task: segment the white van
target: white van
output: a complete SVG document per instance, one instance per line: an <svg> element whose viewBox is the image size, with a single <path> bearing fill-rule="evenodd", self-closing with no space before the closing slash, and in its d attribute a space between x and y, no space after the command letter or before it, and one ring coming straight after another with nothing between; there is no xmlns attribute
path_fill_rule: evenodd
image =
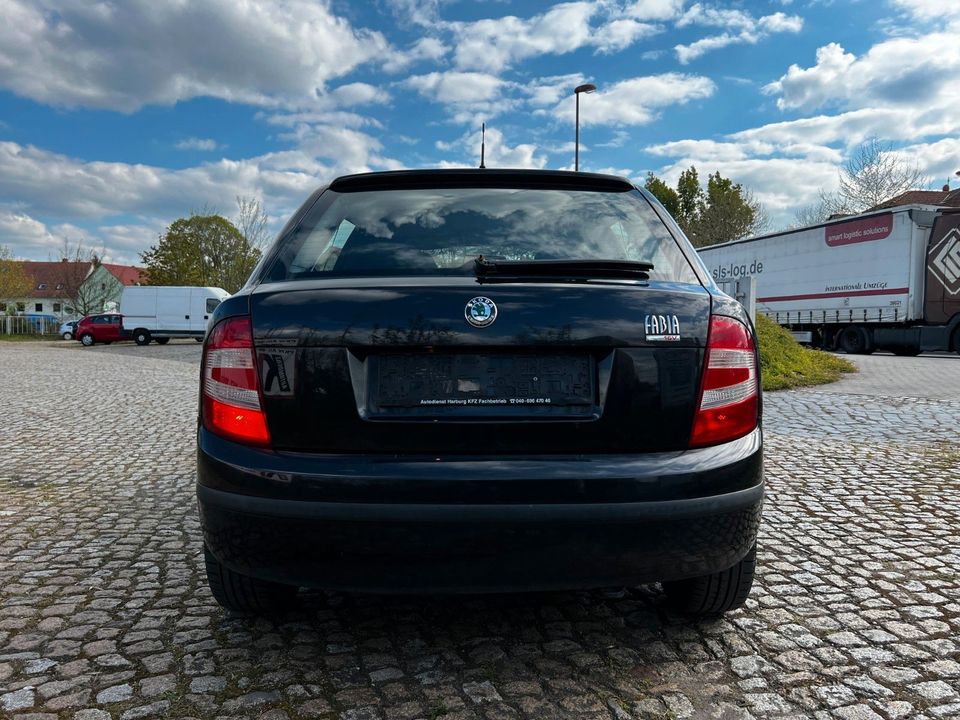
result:
<svg viewBox="0 0 960 720"><path fill-rule="evenodd" d="M124 331L131 334L138 345L148 345L152 339L164 345L172 338L195 338L201 342L206 330L207 322L215 309L230 294L221 288L178 286L128 286L123 289L120 305Z"/></svg>

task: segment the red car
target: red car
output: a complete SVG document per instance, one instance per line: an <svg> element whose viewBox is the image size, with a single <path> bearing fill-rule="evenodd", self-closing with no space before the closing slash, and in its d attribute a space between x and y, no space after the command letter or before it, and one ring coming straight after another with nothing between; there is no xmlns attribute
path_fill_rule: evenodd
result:
<svg viewBox="0 0 960 720"><path fill-rule="evenodd" d="M129 334L125 334L122 322L122 315L114 313L87 316L80 320L76 329L75 337L85 346L91 346L98 342L106 344L120 339L130 339Z"/></svg>

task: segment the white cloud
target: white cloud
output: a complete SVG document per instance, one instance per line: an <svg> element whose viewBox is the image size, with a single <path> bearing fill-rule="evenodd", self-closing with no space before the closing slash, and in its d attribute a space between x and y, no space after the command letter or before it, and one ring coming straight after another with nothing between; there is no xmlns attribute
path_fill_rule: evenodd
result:
<svg viewBox="0 0 960 720"><path fill-rule="evenodd" d="M832 190L837 186L837 167L835 163L823 160L774 157L736 157L739 153L733 148L713 157L697 153L677 156L674 161L656 171L668 184L675 185L681 172L692 166L696 166L704 183L708 174L716 171L749 189L762 204L769 217L774 228L790 224L794 210L817 200L821 189Z"/></svg>
<svg viewBox="0 0 960 720"><path fill-rule="evenodd" d="M624 130L614 130L612 137L609 141L602 143L595 143L595 147L606 148L618 148L623 147L628 143L631 138L630 134Z"/></svg>
<svg viewBox="0 0 960 720"><path fill-rule="evenodd" d="M630 19L618 19L610 22L597 29L596 47L598 52L606 54L619 52L630 46L639 39L657 34L660 30L657 26Z"/></svg>
<svg viewBox="0 0 960 720"><path fill-rule="evenodd" d="M915 163L931 178L933 187L939 188L948 180L955 183L957 179L955 173L960 167L960 138L952 137L930 143L912 144L901 148L895 153L911 164Z"/></svg>
<svg viewBox="0 0 960 720"><path fill-rule="evenodd" d="M26 213L0 208L0 236L14 257L37 260L54 260L61 256L65 243L74 249L79 244L98 253L103 261L127 264L139 264L139 253L155 242L165 226L157 223L101 225L87 228L68 223L62 223L49 226Z"/></svg>
<svg viewBox="0 0 960 720"><path fill-rule="evenodd" d="M721 27L729 29L753 29L756 23L754 19L749 13L736 9L718 8L697 3L688 8L675 24L681 28L693 25Z"/></svg>
<svg viewBox="0 0 960 720"><path fill-rule="evenodd" d="M12 142L0 142L0 195L8 207L34 217L60 217L84 224L108 221L123 216L135 216L146 224L167 223L194 210L209 207L230 214L237 195L261 198L268 213L278 218L288 215L314 188L340 174L401 167L398 162L381 154L378 140L352 128L293 122L290 132L303 144L301 148L239 160L226 159L177 170L139 164L87 161Z"/></svg>
<svg viewBox="0 0 960 720"><path fill-rule="evenodd" d="M52 234L45 224L22 212L0 209L0 238L2 238L2 245L6 246L14 257L33 259L46 259L46 253L54 251L63 242Z"/></svg>
<svg viewBox="0 0 960 720"><path fill-rule="evenodd" d="M797 33L801 31L803 26L803 18L799 16L789 16L782 12L777 12L760 18L759 25L762 29L771 33L786 32Z"/></svg>
<svg viewBox="0 0 960 720"><path fill-rule="evenodd" d="M398 19L403 23L426 27L433 27L438 21L440 0L386 0L387 5Z"/></svg>
<svg viewBox="0 0 960 720"><path fill-rule="evenodd" d="M666 73L661 75L645 76L621 81L609 86L602 87L595 93L581 99L580 126L599 125L640 125L649 123L658 117L660 111L667 106L686 103L690 101L710 97L715 91L715 84L707 77L675 73ZM560 121L573 121L574 103L563 99L553 108L552 116Z"/></svg>
<svg viewBox="0 0 960 720"><path fill-rule="evenodd" d="M563 99L572 97L574 88L586 81L586 77L580 73L574 74L537 78L528 82L522 86L521 90L528 98L529 103L535 107L545 107L554 105Z"/></svg>
<svg viewBox="0 0 960 720"><path fill-rule="evenodd" d="M151 103L167 104L202 96L269 106L308 104L317 90L360 65L387 55L390 46L380 33L352 27L349 22L332 14L327 4L308 0L245 0L191 0L187 2L156 2L152 0L126 0L121 3L96 3L85 0L0 0L0 85L20 95L54 106L103 108L129 112Z"/></svg>
<svg viewBox="0 0 960 720"><path fill-rule="evenodd" d="M705 37L687 45L679 44L674 48L678 59L681 64L686 64L711 51L723 48L732 44L737 44L746 42L750 42L745 35L732 35L728 33L724 33L720 35Z"/></svg>
<svg viewBox="0 0 960 720"><path fill-rule="evenodd" d="M747 156L746 148L739 144L702 139L698 140L688 139L684 140L667 142L645 148L646 152L659 156L670 157L699 158L701 164L712 162L725 162L743 159Z"/></svg>
<svg viewBox="0 0 960 720"><path fill-rule="evenodd" d="M502 132L495 128L487 128L486 133L485 150L486 166L492 168L528 168L539 169L545 167L547 160L546 154L538 153L538 148L534 144L523 143L513 146L506 143ZM480 156L480 138L478 133L469 131L452 143L437 142L436 147L443 152L457 155L461 160L442 160L437 164L441 167L477 167Z"/></svg>
<svg viewBox="0 0 960 720"><path fill-rule="evenodd" d="M634 2L628 3L624 11L624 15L641 20L668 20L676 17L682 10L685 0L635 0Z"/></svg>
<svg viewBox="0 0 960 720"><path fill-rule="evenodd" d="M221 147L215 140L208 138L189 137L178 141L175 145L176 149L187 150L194 150L206 152L213 152Z"/></svg>
<svg viewBox="0 0 960 720"><path fill-rule="evenodd" d="M704 37L688 44L677 44L674 49L680 64L686 64L709 52L736 44L755 44L772 34L785 32L796 33L803 28L803 18L795 15L789 16L782 12L778 12L758 18L742 10L729 8L719 8L698 3L690 7L676 23L676 27L701 26L724 28L724 32Z"/></svg>
<svg viewBox="0 0 960 720"><path fill-rule="evenodd" d="M945 21L960 20L960 7L956 3L943 0L893 0L894 4L902 8L916 19L927 21L936 21L941 24Z"/></svg>
<svg viewBox="0 0 960 720"><path fill-rule="evenodd" d="M561 54L571 52L589 43L592 36L590 21L600 8L596 3L574 2L555 5L545 13L526 19L511 16L468 22L454 22L446 25L455 32L457 40L454 56L457 66L461 68L497 72L520 60L543 54Z"/></svg>
<svg viewBox="0 0 960 720"><path fill-rule="evenodd" d="M415 63L423 61L437 62L446 55L449 49L442 41L434 37L423 37L418 40L406 51L393 53L384 64L384 70L390 73L400 72Z"/></svg>
<svg viewBox="0 0 960 720"><path fill-rule="evenodd" d="M373 104L373 103L384 104L390 100L390 95L383 89L366 83L356 82L340 86L332 90L329 95L337 107L350 107Z"/></svg>
<svg viewBox="0 0 960 720"><path fill-rule="evenodd" d="M694 164L703 178L715 170L748 188L763 205L771 221L771 230L792 225L794 212L801 207L815 203L819 199L821 190L832 192L837 188L840 166L845 158L843 153L832 148L813 144L781 144L762 142L755 139L763 133L764 127L733 135L725 141L683 140L647 148L652 154L671 158L671 162L655 171L670 184L675 184L681 172ZM929 143L919 143L901 148L898 153L911 163L917 162L923 172L933 177L933 186L938 188L956 169L954 159L960 155L960 139L951 138Z"/></svg>
<svg viewBox="0 0 960 720"><path fill-rule="evenodd" d="M477 103L491 100L497 95L504 82L495 76L485 73L448 71L446 72L433 72L425 75L413 76L404 81L406 85L416 90L423 96L444 104Z"/></svg>
<svg viewBox="0 0 960 720"><path fill-rule="evenodd" d="M454 35L454 62L459 69L474 70L496 73L530 57L552 54L566 54L585 47L593 47L603 53L619 52L640 39L662 31L661 27L644 21L671 17L680 3L661 0L640 2L624 10L603 2L570 2L554 5L544 13L528 18L509 16L466 22L441 22L441 27Z"/></svg>
<svg viewBox="0 0 960 720"><path fill-rule="evenodd" d="M960 47L954 33L931 33L918 38L895 38L875 45L859 58L847 52L836 42L817 49L815 66L803 69L794 63L779 80L765 87L767 93L778 95L777 105L782 109L810 111L829 104L837 104L844 107L912 107L918 114L927 111L940 111L951 108L954 113L960 105L960 87L953 79L960 70Z"/></svg>

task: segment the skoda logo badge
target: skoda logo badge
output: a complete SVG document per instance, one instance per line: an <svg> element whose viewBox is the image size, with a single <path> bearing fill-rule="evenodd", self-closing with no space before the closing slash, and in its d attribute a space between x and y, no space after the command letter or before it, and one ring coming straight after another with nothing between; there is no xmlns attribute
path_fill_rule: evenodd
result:
<svg viewBox="0 0 960 720"><path fill-rule="evenodd" d="M465 318L468 323L475 327L486 327L492 324L496 320L498 312L496 304L488 298L482 296L471 299L467 304L465 310Z"/></svg>

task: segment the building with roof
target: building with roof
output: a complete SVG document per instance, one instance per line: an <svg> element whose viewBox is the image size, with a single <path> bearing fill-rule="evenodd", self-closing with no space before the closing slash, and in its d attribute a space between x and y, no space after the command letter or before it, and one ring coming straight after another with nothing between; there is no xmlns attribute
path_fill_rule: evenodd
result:
<svg viewBox="0 0 960 720"><path fill-rule="evenodd" d="M907 205L932 205L942 207L953 207L960 208L960 188L950 190L949 185L944 185L941 190L913 190L907 191L869 209L863 212L869 212Z"/></svg>
<svg viewBox="0 0 960 720"><path fill-rule="evenodd" d="M116 309L124 286L141 284L142 270L137 267L95 262L74 262L65 260L57 262L19 261L23 271L32 281L33 289L29 296L6 301L6 307L0 309L8 313L48 316L58 320Z"/></svg>

